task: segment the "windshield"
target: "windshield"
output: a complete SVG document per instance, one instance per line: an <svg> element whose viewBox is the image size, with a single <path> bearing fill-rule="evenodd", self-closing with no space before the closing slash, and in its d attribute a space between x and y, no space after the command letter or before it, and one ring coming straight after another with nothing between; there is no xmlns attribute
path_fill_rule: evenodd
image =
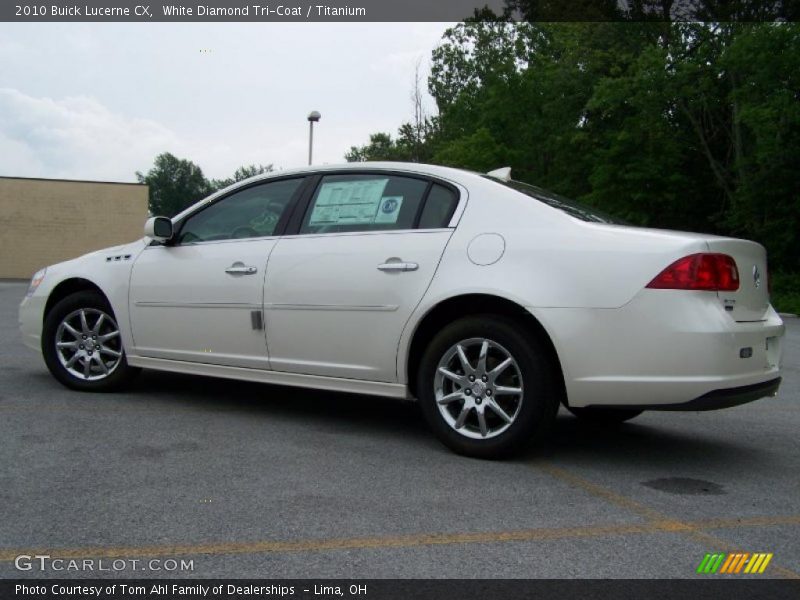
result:
<svg viewBox="0 0 800 600"><path fill-rule="evenodd" d="M622 225L628 225L625 221L588 206L533 185L517 181L503 181L487 176L494 181L520 192L583 221Z"/></svg>

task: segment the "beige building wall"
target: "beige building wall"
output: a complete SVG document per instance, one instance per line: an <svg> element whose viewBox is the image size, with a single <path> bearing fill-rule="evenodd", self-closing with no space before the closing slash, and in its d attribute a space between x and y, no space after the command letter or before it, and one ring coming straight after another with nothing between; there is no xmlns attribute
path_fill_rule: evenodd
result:
<svg viewBox="0 0 800 600"><path fill-rule="evenodd" d="M42 267L73 258L91 251L136 240L142 236L143 226L148 214L148 189L146 185L117 183L0 177L0 278L29 278Z"/></svg>

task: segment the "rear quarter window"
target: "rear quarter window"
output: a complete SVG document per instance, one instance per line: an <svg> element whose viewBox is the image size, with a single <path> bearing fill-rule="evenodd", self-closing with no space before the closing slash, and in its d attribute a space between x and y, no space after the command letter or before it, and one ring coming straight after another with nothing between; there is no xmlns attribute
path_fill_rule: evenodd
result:
<svg viewBox="0 0 800 600"><path fill-rule="evenodd" d="M430 191L421 216L419 224L419 229L447 228L458 203L457 193L439 184L433 184Z"/></svg>

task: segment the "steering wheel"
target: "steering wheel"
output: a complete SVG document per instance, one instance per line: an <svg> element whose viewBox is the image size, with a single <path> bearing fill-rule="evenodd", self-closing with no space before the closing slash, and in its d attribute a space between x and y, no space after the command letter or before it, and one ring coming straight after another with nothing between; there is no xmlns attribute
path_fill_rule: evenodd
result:
<svg viewBox="0 0 800 600"><path fill-rule="evenodd" d="M253 228L249 226L240 226L235 228L231 235L231 239L241 239L253 237L258 237L259 233Z"/></svg>

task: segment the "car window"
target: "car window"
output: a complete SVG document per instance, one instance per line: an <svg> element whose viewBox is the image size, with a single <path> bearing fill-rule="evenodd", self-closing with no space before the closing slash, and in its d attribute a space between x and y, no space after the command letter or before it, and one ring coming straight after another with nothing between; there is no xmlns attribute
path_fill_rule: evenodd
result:
<svg viewBox="0 0 800 600"><path fill-rule="evenodd" d="M270 236L274 235L278 223L303 179L297 178L266 183L250 187L232 194L189 217L181 228L178 240L179 244Z"/></svg>
<svg viewBox="0 0 800 600"><path fill-rule="evenodd" d="M458 201L456 194L448 188L438 184L434 184L429 193L425 203L418 227L422 229L441 228L447 227L454 212Z"/></svg>
<svg viewBox="0 0 800 600"><path fill-rule="evenodd" d="M379 174L367 175L331 175L322 177L304 217L299 233L328 233L412 229L422 200L428 185L428 181L407 177Z"/></svg>

